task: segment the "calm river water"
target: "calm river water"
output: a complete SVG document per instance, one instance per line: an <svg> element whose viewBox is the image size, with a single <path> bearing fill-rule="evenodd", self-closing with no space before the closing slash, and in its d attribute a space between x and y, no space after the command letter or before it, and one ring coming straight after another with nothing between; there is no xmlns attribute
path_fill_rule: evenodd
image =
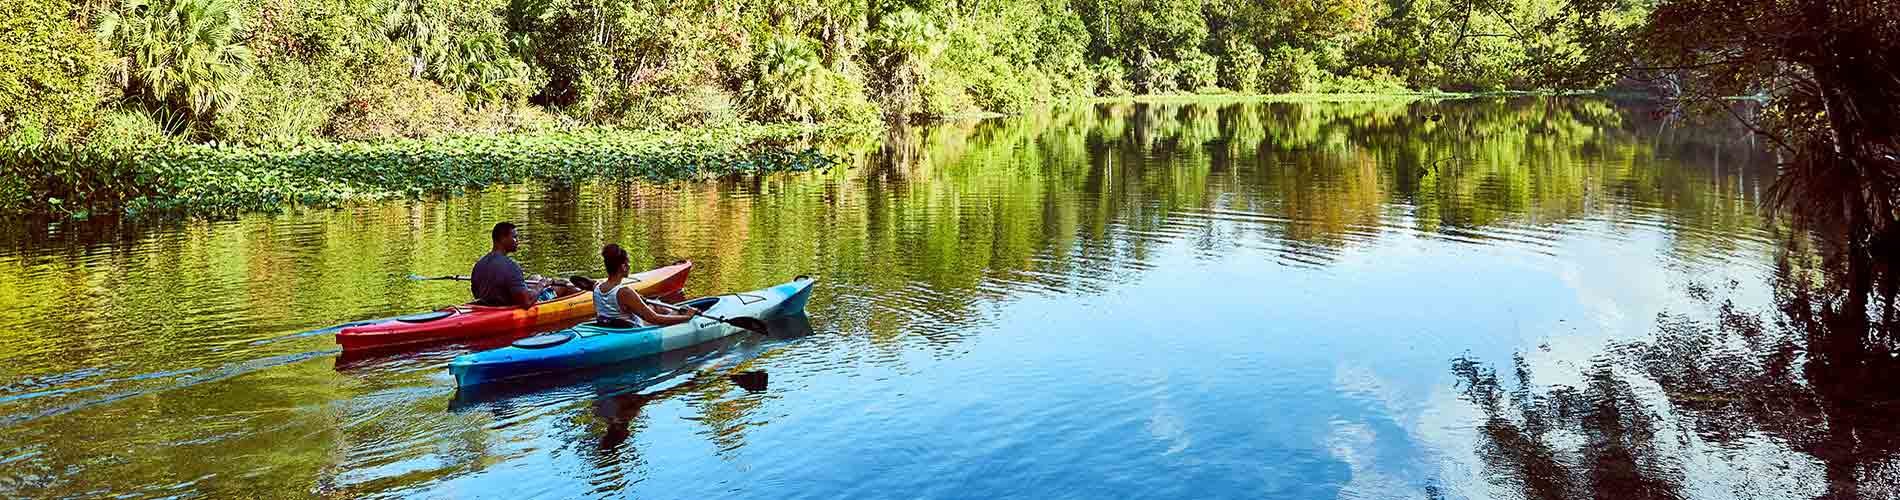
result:
<svg viewBox="0 0 1900 500"><path fill-rule="evenodd" d="M853 498L1812 498L1846 478L1862 497L1894 493L1900 453L1868 444L1885 424L1865 423L1845 442L1824 433L1855 413L1828 410L1856 393L1824 386L1780 315L1776 276L1787 273L1786 236L1766 223L1762 208L1774 166L1740 131L1663 122L1645 107L1583 97L1424 102L1080 105L1026 116L892 132L832 170L666 185L500 188L442 199L173 224L32 226L0 232L0 496ZM371 357L340 356L328 325L426 310L467 300L465 283L408 281L407 275L463 274L487 248L487 228L502 219L522 223L525 249L516 256L531 273L599 275L598 246L618 241L639 266L694 259L689 294L750 290L805 273L821 278L805 321L596 374L460 395L444 365L466 346ZM766 387L740 387L731 374L766 372Z"/></svg>

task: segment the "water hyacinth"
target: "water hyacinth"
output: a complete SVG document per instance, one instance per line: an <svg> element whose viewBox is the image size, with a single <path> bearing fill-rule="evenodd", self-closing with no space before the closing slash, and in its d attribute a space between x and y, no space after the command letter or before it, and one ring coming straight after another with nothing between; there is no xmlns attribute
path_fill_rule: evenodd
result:
<svg viewBox="0 0 1900 500"><path fill-rule="evenodd" d="M278 150L191 145L172 145L132 150L38 147L0 151L6 182L0 184L0 212L79 215L117 210L130 214L224 215L297 206L333 206L345 202L398 198L531 181L560 186L590 181L669 181L741 173L808 170L832 165L835 160L813 148L784 145L811 132L806 127L757 126L695 134L595 130L533 135L479 136L369 143L332 143Z"/></svg>

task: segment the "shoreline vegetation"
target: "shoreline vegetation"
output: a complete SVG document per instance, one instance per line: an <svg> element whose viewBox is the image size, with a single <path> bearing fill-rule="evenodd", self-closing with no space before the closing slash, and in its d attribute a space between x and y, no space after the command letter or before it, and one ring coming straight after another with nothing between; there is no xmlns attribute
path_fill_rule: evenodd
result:
<svg viewBox="0 0 1900 500"><path fill-rule="evenodd" d="M568 185L595 180L663 182L751 172L812 170L832 166L834 159L805 144L855 132L850 129L781 124L678 131L587 130L454 136L374 142L327 142L280 148L198 144L151 145L122 148L51 146L0 149L0 161L9 166L10 174L0 180L0 212L49 215L83 220L103 209L134 217L152 215L225 216L295 207L333 207L349 203L406 198L522 182ZM68 196L33 197L50 191Z"/></svg>
<svg viewBox="0 0 1900 500"><path fill-rule="evenodd" d="M293 207L328 208L354 203L410 198L528 181L564 185L598 180L665 182L750 173L811 170L834 166L839 161L818 144L876 137L884 123L852 124L757 124L682 130L621 130L597 128L566 131L507 132L365 142L314 141L286 146L172 143L113 146L50 144L0 148L0 163L9 167L9 175L0 179L0 212L84 220L95 215L225 217L251 212L271 212ZM1575 92L1416 92L1243 94L1222 91L1196 94L1155 94L1069 99L1068 103L1398 102L1519 96L1588 94ZM1001 113L975 111L933 118L918 124L1008 117ZM90 175L67 175L82 170Z"/></svg>
<svg viewBox="0 0 1900 500"><path fill-rule="evenodd" d="M1535 41L1463 36L1537 24L1566 0L1527 0L1533 8L1475 16L1457 1L1237 2L1222 0L737 0L628 3L597 0L15 0L0 6L0 100L0 147L9 174L0 179L0 212L82 217L110 213L230 213L289 203L326 204L528 179L668 178L810 166L810 142L790 137L934 120L1013 115L1077 99L1184 94L1358 94L1603 87L1611 78L1548 84L1539 78L1539 63L1581 61L1579 33L1545 29ZM480 165L495 143L544 153L501 158L502 166ZM1636 25L1645 13L1624 8L1594 18L1617 26ZM599 154L565 146L591 142L611 143ZM591 166L572 171L555 152Z"/></svg>
<svg viewBox="0 0 1900 500"><path fill-rule="evenodd" d="M1710 4L1703 2L1482 1L1462 0L1300 2L1288 0L693 0L662 3L585 0L13 0L0 7L0 212L79 217L109 213L230 213L288 203L325 204L524 180L667 179L740 171L807 168L821 155L803 135L952 118L1014 115L1077 99L1234 100L1291 101L1397 99L1578 91L1649 92L1664 98L1672 115L1734 113L1724 96L1764 96L1748 127L1794 158L1776 199L1819 214L1836 212L1830 201L1845 193L1866 209L1861 222L1892 220L1896 109L1891 81L1855 81L1849 67L1890 75L1896 21L1885 1Z"/></svg>

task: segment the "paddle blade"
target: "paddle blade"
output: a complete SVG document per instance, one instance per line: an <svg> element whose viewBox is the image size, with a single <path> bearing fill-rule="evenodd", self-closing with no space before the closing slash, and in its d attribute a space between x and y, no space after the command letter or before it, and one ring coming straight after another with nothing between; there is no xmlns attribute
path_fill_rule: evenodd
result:
<svg viewBox="0 0 1900 500"><path fill-rule="evenodd" d="M569 283L578 288L590 291L597 289L596 284L593 280L583 276L575 275L568 278Z"/></svg>
<svg viewBox="0 0 1900 500"><path fill-rule="evenodd" d="M767 390L768 380L768 376L766 372L762 371L748 371L728 376L737 385L749 392L761 392Z"/></svg>

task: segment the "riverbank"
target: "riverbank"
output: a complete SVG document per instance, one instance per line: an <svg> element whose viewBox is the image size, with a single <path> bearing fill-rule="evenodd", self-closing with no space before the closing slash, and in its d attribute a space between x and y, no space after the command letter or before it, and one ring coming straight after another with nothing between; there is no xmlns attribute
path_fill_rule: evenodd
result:
<svg viewBox="0 0 1900 500"><path fill-rule="evenodd" d="M668 181L730 174L822 168L836 162L813 145L864 133L865 125L752 124L720 128L661 131L637 131L597 128L563 131L459 136L375 142L325 142L283 149L195 144L178 144L121 149L58 146L0 150L0 163L8 172L0 178L0 212L82 220L96 215L119 214L137 217L178 215L215 217L296 207L330 207L355 202L407 198L519 182L567 184L591 180ZM1375 102L1527 95L1523 92L1497 93L1393 92L1385 93L1175 94L1088 98L1084 103L1158 102ZM946 117L950 120L995 118L1005 115L986 113Z"/></svg>
<svg viewBox="0 0 1900 500"><path fill-rule="evenodd" d="M85 147L40 147L0 151L7 174L0 177L0 213L37 214L82 220L96 214L221 216L254 211L272 211L294 206L331 207L346 203L412 197L499 184L530 182L568 184L595 179L661 181L698 178L736 173L815 169L834 162L811 145L815 142L854 132L850 129L810 125L780 124L679 131L629 131L600 129L542 133L455 137L379 142L336 142L282 149L188 145L170 145L117 150Z"/></svg>

